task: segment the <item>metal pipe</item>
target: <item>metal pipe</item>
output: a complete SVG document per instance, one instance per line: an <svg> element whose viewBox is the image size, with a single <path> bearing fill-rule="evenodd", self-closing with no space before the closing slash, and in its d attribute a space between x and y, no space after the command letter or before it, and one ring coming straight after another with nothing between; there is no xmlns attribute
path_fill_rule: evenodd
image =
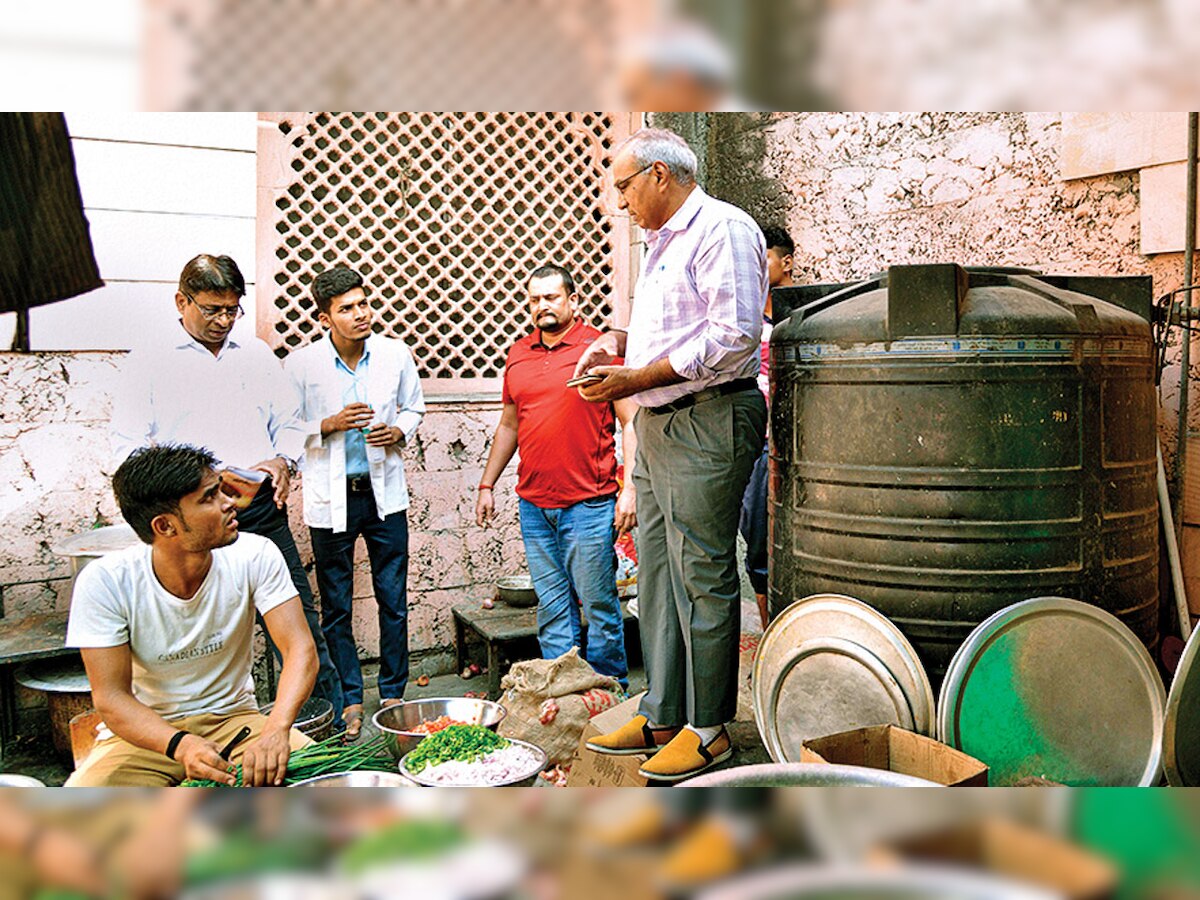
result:
<svg viewBox="0 0 1200 900"><path fill-rule="evenodd" d="M1176 535L1172 523L1171 507L1160 442L1157 447L1157 490L1160 504L1161 516L1177 616L1179 621L1181 637L1186 643L1191 633L1191 619Z"/></svg>
<svg viewBox="0 0 1200 900"><path fill-rule="evenodd" d="M1181 351L1179 400L1174 490L1174 529L1181 541L1183 522L1183 496L1188 434L1188 393L1190 378L1190 354L1192 318L1193 292L1189 290L1183 294L1186 298L1184 312L1181 318L1184 336ZM1196 241L1197 143L1197 134L1200 123L1200 113L1190 112L1188 118L1188 140L1186 216L1183 281L1185 289L1192 285L1193 273L1193 259Z"/></svg>

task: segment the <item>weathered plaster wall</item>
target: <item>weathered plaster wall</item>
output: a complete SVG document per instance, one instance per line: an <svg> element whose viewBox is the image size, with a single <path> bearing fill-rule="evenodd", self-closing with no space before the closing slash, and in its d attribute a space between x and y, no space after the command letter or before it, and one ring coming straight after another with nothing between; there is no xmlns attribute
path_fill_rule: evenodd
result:
<svg viewBox="0 0 1200 900"><path fill-rule="evenodd" d="M691 127L689 140L703 143L702 177L709 192L744 207L761 222L785 224L797 244L795 276L799 283L841 282L866 277L895 263L956 262L965 265L1026 266L1053 273L1150 274L1157 298L1182 284L1182 254L1143 255L1140 246L1140 180L1137 170L1066 180L1062 172L1062 116L1058 113L759 113L709 115L703 128ZM1174 459L1179 369L1174 349L1163 377L1159 423L1169 468Z"/></svg>
<svg viewBox="0 0 1200 900"><path fill-rule="evenodd" d="M0 621L68 607L70 563L49 550L58 542L95 525L122 521L109 489L108 434L112 390L124 353L80 353L0 354L0 500ZM410 643L414 658L414 675L451 670L454 637L449 606L463 600L480 600L492 591L495 577L524 566L513 491L515 463L500 480L496 496L500 524L484 531L473 524L475 489L499 414L499 402L434 402L406 458L412 501L410 511ZM361 552L356 579L356 636L365 659L378 655L377 622L365 552ZM302 521L299 486L290 505L293 529L311 572L311 549Z"/></svg>

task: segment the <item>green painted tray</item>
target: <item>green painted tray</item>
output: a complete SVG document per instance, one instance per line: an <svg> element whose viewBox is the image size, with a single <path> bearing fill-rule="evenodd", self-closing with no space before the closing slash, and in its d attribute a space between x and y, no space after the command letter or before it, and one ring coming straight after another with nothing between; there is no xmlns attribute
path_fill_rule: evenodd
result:
<svg viewBox="0 0 1200 900"><path fill-rule="evenodd" d="M939 739L989 765L991 785L1012 785L1033 776L1072 786L1150 786L1161 780L1165 692L1152 659L1135 634L1112 615L1086 603L1054 596L1026 600L995 613L972 632L952 659L940 693L937 718Z"/></svg>

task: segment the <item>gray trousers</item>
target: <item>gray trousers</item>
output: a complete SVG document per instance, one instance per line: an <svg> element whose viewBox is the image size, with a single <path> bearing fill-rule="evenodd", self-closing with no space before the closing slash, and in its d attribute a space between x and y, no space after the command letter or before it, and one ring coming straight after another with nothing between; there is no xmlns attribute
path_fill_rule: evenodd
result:
<svg viewBox="0 0 1200 900"><path fill-rule="evenodd" d="M640 409L634 422L638 441L634 478L637 491L639 628L649 687L639 709L655 726L717 726L732 720L736 711L741 602L736 542L741 500L754 464L763 446L767 410L761 392L753 390L706 400L679 411L656 415Z"/></svg>

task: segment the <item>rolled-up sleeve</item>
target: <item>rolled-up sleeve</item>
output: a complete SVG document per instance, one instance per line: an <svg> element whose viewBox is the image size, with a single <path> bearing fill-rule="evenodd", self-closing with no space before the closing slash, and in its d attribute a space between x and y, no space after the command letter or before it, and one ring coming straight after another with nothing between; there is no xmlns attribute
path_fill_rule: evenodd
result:
<svg viewBox="0 0 1200 900"><path fill-rule="evenodd" d="M420 383L420 377L411 353L406 346L401 345L401 371L399 384L397 388L397 410L396 425L404 435L405 443L411 442L426 412L426 407Z"/></svg>
<svg viewBox="0 0 1200 900"><path fill-rule="evenodd" d="M706 312L702 329L667 355L675 372L687 380L703 379L735 368L750 355L758 352L767 287L764 239L759 231L742 222L726 220L719 223L706 238L695 258L692 271L696 291L704 303Z"/></svg>

